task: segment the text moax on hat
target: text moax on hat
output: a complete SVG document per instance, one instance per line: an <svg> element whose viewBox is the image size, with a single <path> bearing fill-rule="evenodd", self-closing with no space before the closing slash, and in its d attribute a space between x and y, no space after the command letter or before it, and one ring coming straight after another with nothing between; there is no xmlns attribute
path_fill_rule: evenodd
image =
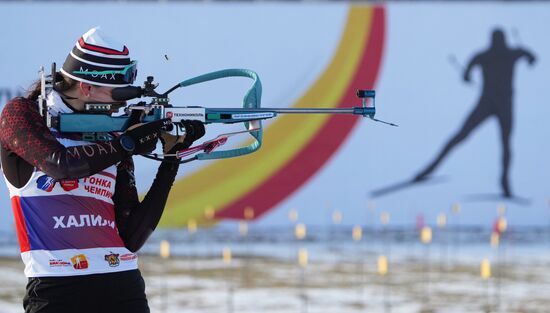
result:
<svg viewBox="0 0 550 313"><path fill-rule="evenodd" d="M60 71L65 75L75 80L95 85L111 87L123 87L131 85L135 79L137 73L136 62L130 59L129 51L127 47L112 40L104 36L100 31L100 27L94 27L79 38L72 50L67 57Z"/></svg>

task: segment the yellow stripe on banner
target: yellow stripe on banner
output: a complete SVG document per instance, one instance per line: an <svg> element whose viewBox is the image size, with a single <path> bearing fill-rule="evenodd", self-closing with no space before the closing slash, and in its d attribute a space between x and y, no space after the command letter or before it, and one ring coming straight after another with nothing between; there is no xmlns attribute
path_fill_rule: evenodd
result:
<svg viewBox="0 0 550 313"><path fill-rule="evenodd" d="M176 182L173 187L161 222L162 226L183 226L189 218L202 219L205 208L209 206L218 210L238 199L266 180L292 159L301 150L323 125L329 116L324 115L309 115L299 117L285 116L279 117L265 130L263 146L258 152L248 156L217 161L201 170ZM295 103L293 107L335 107L343 96L355 73L363 53L363 48L369 35L373 9L369 7L352 7L349 12L346 26L340 43L330 64L313 86Z"/></svg>

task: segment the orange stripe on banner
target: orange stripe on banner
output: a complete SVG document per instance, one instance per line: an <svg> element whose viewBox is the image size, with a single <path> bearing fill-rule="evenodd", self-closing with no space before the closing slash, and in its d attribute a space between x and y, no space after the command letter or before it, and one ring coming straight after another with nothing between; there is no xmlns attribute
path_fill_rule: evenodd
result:
<svg viewBox="0 0 550 313"><path fill-rule="evenodd" d="M183 225L191 218L198 220L202 219L205 208L210 207L216 211L216 217L231 218L244 218L244 207L251 206L255 212L254 217L258 217L292 192L310 177L336 150L353 126L354 120L347 119L348 127L344 127L345 133L340 131L338 135L322 134L327 138L319 138L319 132L333 125L333 117L325 115L300 116L300 118L285 116L276 119L264 133L264 143L261 150L250 156L218 161L203 169L177 182L174 186L161 222L163 226L174 226ZM335 107L343 104L351 85L356 79L371 37L371 26L380 27L373 17L383 9L373 9L369 7L354 7L350 9L347 22L341 41L331 62L325 71L311 88L295 103L294 107ZM378 67L379 58L371 61ZM329 146L323 141L332 142ZM319 149L325 150L319 155ZM314 158L316 162L311 162L310 158Z"/></svg>
<svg viewBox="0 0 550 313"><path fill-rule="evenodd" d="M228 218L238 218L242 216L243 207L252 207L256 210L255 218L260 216L295 191L323 166L344 141L360 117L332 115L325 120L323 125L292 160L252 192L241 198L216 214L217 217ZM372 22L367 27L373 27L374 31L365 31L369 35L367 40L362 41L363 46L362 53L355 65L353 80L349 81L344 92L338 102L338 107L346 107L359 100L355 97L356 89L373 88L374 80L377 75L379 61L373 64L372 60L380 60L381 56L383 37L383 10L376 8Z"/></svg>

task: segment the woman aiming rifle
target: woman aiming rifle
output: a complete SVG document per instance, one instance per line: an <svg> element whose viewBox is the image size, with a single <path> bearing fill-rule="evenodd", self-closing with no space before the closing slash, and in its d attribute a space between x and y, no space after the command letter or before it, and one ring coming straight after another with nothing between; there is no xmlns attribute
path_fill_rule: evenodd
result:
<svg viewBox="0 0 550 313"><path fill-rule="evenodd" d="M205 133L203 124L195 121L185 122L186 136L176 138L161 131L170 121L165 119L143 124L138 124L121 135L113 134L105 141L85 141L81 134L59 132L48 127L38 108L37 101L42 86L38 83L26 98L15 98L7 103L0 116L0 138L1 162L11 199L22 257L28 282L23 304L26 312L149 312L143 279L138 269L136 252L141 247L158 224L179 165L168 158L160 164L155 178L143 201L139 201L135 184L132 156L150 152L155 149L157 142L162 139L164 153L171 153L188 147ZM45 95L48 113L53 116L63 113L85 113L86 103L114 103L111 93L114 89L131 85L135 80L137 63L131 60L128 48L104 37L97 28L92 28L79 39L66 59L51 91ZM108 71L108 75L93 74Z"/></svg>

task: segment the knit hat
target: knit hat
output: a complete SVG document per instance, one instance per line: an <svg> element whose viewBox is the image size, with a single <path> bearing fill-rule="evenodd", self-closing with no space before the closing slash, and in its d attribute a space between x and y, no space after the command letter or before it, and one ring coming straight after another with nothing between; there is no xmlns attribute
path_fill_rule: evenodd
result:
<svg viewBox="0 0 550 313"><path fill-rule="evenodd" d="M123 87L131 85L134 81L137 74L137 62L130 59L129 51L127 47L112 40L104 36L100 31L100 27L94 27L85 33L76 43L72 50L67 57L60 71L65 75L75 80L95 85L113 87Z"/></svg>

